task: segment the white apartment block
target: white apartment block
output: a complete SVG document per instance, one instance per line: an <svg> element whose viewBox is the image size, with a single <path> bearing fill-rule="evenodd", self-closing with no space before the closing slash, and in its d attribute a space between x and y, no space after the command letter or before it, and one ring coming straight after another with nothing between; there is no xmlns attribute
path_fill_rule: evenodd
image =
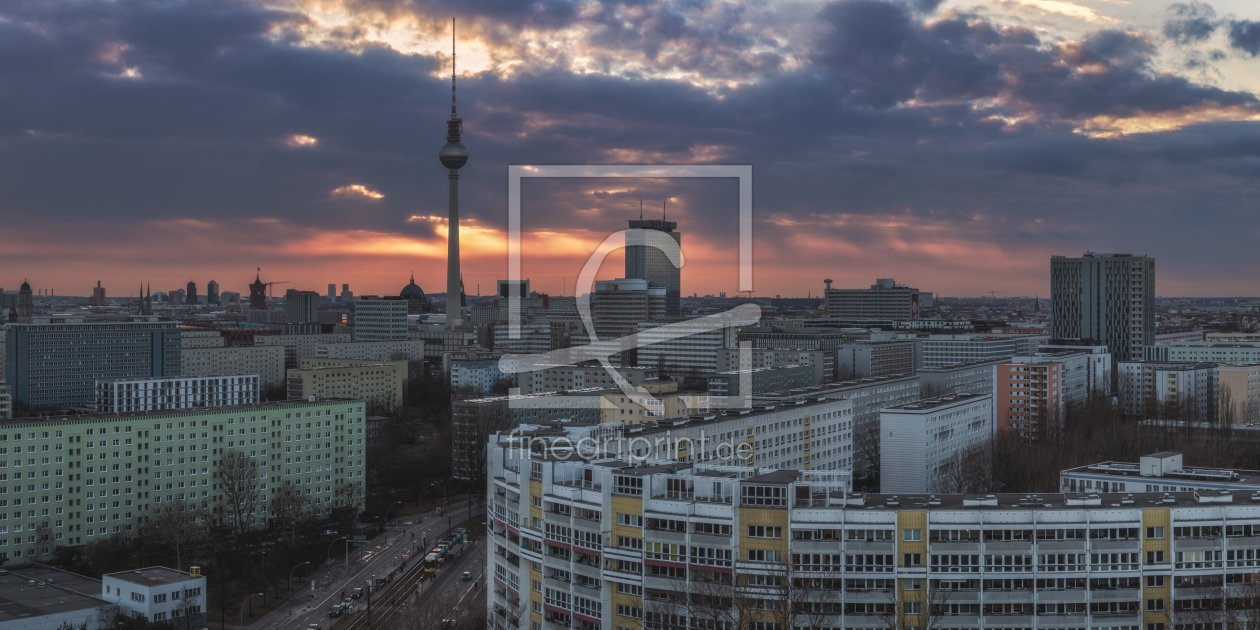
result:
<svg viewBox="0 0 1260 630"><path fill-rule="evenodd" d="M164 567L143 568L102 575L103 599L116 604L125 610L156 624L169 624L173 627L206 628L207 592L206 577Z"/></svg>
<svg viewBox="0 0 1260 630"><path fill-rule="evenodd" d="M684 321L670 324L671 329L696 330L693 334L677 338L668 338L668 333L659 330L660 323L640 323L638 330L638 339L642 346L637 349L637 365L658 367L663 365L669 375L684 375L692 371L702 374L718 371L718 351L725 349L736 348L736 338L737 332L735 328L722 328L707 330L695 322Z"/></svg>
<svg viewBox="0 0 1260 630"><path fill-rule="evenodd" d="M262 386L284 385L285 381L285 347L278 345L273 346L237 346L202 348L186 348L181 351L181 372L183 376L213 376L227 374L257 374L261 379Z"/></svg>
<svg viewBox="0 0 1260 630"><path fill-rule="evenodd" d="M1067 343L1052 344L1048 343L1038 346L1037 352L1061 352L1084 353L1088 355L1087 370L1088 368L1087 383L1089 392L1105 396L1111 395L1112 363L1112 356L1107 345L1087 345Z"/></svg>
<svg viewBox="0 0 1260 630"><path fill-rule="evenodd" d="M1134 415L1144 413L1153 409L1159 412L1170 412L1175 409L1180 414L1186 414L1191 421L1216 421L1219 370L1217 363L1192 363L1145 361L1121 361L1117 365L1121 404L1126 414Z"/></svg>
<svg viewBox="0 0 1260 630"><path fill-rule="evenodd" d="M334 333L332 334L318 334L304 335L300 334L278 335L257 335L254 339L255 346L279 346L284 348L285 368L297 368L302 358L317 358L319 347L334 344L347 344L353 341L351 333Z"/></svg>
<svg viewBox="0 0 1260 630"><path fill-rule="evenodd" d="M572 448L552 441L525 450L501 436L491 437L486 491L489 521L486 584L491 627L517 629L715 628L713 618L738 619L746 630L925 628L981 630L1187 630L1225 627L1250 608L1226 605L1219 593L1246 590L1260 563L1260 508L1249 491L958 495L851 494L826 473L804 470L753 474L724 467L669 462L646 466L602 458L574 458ZM715 594L743 605L729 609L686 607L673 602Z"/></svg>
<svg viewBox="0 0 1260 630"><path fill-rule="evenodd" d="M962 394L990 394L993 390L994 380L993 367L1005 360L997 359L920 368L917 373L924 395L933 396L947 393Z"/></svg>
<svg viewBox="0 0 1260 630"><path fill-rule="evenodd" d="M750 364L741 366L740 361L741 351L737 348L718 350L718 373L746 369L756 369L780 367L795 365L808 365L814 368L814 385L820 385L834 379L835 351L758 348L750 348L746 352L750 359Z"/></svg>
<svg viewBox="0 0 1260 630"><path fill-rule="evenodd" d="M505 377L499 366L499 359L483 359L479 360L451 360L450 383L452 390L457 392L464 391L481 394L489 393L494 385Z"/></svg>
<svg viewBox="0 0 1260 630"><path fill-rule="evenodd" d="M956 394L885 408L880 415L880 490L884 493L940 493L953 491L951 473L968 450L989 440L994 433L993 400L992 395Z"/></svg>
<svg viewBox="0 0 1260 630"><path fill-rule="evenodd" d="M232 374L216 376L196 377L113 379L96 381L96 394L95 411L99 413L124 413L255 404L260 400L260 376L256 374Z"/></svg>
<svg viewBox="0 0 1260 630"><path fill-rule="evenodd" d="M224 347L224 339L220 333L216 330L195 329L181 328L181 348L189 348Z"/></svg>
<svg viewBox="0 0 1260 630"><path fill-rule="evenodd" d="M7 419L12 417L12 400L6 382L0 379L0 419Z"/></svg>
<svg viewBox="0 0 1260 630"><path fill-rule="evenodd" d="M1212 493L1237 490L1260 492L1260 471L1195 467L1185 468L1182 453L1167 451L1141 456L1138 463L1109 461L1060 471L1060 491L1085 492L1191 492Z"/></svg>
<svg viewBox="0 0 1260 630"><path fill-rule="evenodd" d="M358 298L355 303L355 325L354 340L362 342L397 341L408 339L407 300L399 298L381 298L372 296Z"/></svg>
<svg viewBox="0 0 1260 630"><path fill-rule="evenodd" d="M545 392L594 388L616 388L616 382L606 369L597 365L548 365L532 371L519 373L517 377L521 394L531 394ZM656 367L631 367L615 367L620 375L632 385L636 386L648 382L654 382L658 380Z"/></svg>
<svg viewBox="0 0 1260 630"><path fill-rule="evenodd" d="M927 339L919 339L922 349L922 366L927 367L940 366L958 363L971 363L981 361L991 361L1008 358L1017 355L1025 355L1034 353L1038 345L1048 342L1050 337L1043 335L993 335L967 334L947 335L929 335Z"/></svg>
<svg viewBox="0 0 1260 630"><path fill-rule="evenodd" d="M395 341L337 343L328 343L316 346L313 358L331 358L376 361L404 360L411 361L424 361L424 342L420 340L401 340Z"/></svg>

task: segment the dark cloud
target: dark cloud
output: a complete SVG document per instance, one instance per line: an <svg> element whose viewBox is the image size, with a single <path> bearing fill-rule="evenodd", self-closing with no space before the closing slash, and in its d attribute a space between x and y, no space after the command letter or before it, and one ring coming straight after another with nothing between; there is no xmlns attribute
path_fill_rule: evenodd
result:
<svg viewBox="0 0 1260 630"><path fill-rule="evenodd" d="M503 225L506 164L706 161L754 164L758 213L792 218L897 215L911 224L951 225L977 241L1006 234L1032 244L1075 239L1072 248L1169 249L1187 260L1210 254L1187 247L1182 237L1198 223L1234 223L1238 241L1220 243L1220 251L1246 251L1260 170L1260 126L1250 122L1206 124L1158 133L1094 139L1091 124L1126 118L1152 119L1220 108L1258 109L1254 95L1205 85L1153 69L1156 41L1125 30L1104 30L1063 42L921 1L845 0L829 3L813 19L826 28L818 41L770 46L774 37L750 24L755 7L646 0L577 13L575 4L560 2L468 2L450 8L424 3L357 2L363 12L438 15L451 8L480 32L510 41L510 24L557 30L580 22L586 35L596 71L575 71L560 60L528 60L510 74L488 72L460 79L460 102L472 158L463 175L465 213L482 225ZM435 158L444 134L447 81L435 76L445 59L348 41L324 49L293 39L311 23L301 12L216 0L53 3L13 0L0 7L0 216L9 222L108 220L121 231L132 221L181 216L232 222L266 216L331 230L369 229L430 237L436 224L407 217L444 214L446 179ZM530 225L555 229L617 229L638 203L674 194L662 183L645 183L600 194L546 185L532 186ZM730 237L725 188L714 184L675 191L687 220L706 225L706 239ZM1170 8L1171 41L1201 41L1199 20L1214 20L1209 6L1193 3ZM870 225L859 230L818 228L819 235L857 245L888 237ZM1229 30L1234 47L1259 55L1259 27L1236 21ZM332 190L353 183L384 193L384 200L329 196ZM292 148L284 141L295 133L319 139L314 147ZM642 65L619 66L618 50ZM795 238L767 227L764 239Z"/></svg>
<svg viewBox="0 0 1260 630"><path fill-rule="evenodd" d="M1231 46L1245 52L1253 57L1260 55L1260 22L1245 20L1235 20L1230 23L1229 37Z"/></svg>
<svg viewBox="0 0 1260 630"><path fill-rule="evenodd" d="M1208 4L1196 0L1188 3L1173 3L1167 10L1168 16L1165 21L1163 28L1164 35L1178 44L1188 44L1202 41L1210 37L1219 25L1214 8Z"/></svg>

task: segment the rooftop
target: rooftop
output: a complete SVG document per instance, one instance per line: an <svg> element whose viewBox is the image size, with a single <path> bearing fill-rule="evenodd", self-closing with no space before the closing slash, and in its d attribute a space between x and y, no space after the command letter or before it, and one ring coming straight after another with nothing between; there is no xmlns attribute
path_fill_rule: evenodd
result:
<svg viewBox="0 0 1260 630"><path fill-rule="evenodd" d="M913 374L899 374L886 376L865 378L846 381L841 381L806 387L754 395L754 399L768 402L772 400L785 402L791 400L832 396L842 399L852 390L888 383L914 380L918 378Z"/></svg>
<svg viewBox="0 0 1260 630"><path fill-rule="evenodd" d="M986 400L992 397L987 394L974 394L962 393L960 394L952 394L930 399L916 401L886 408L881 411L902 411L914 413L925 413L966 404L980 400Z"/></svg>
<svg viewBox="0 0 1260 630"><path fill-rule="evenodd" d="M99 597L102 582L42 565L32 564L13 566L0 570L0 625L7 625L12 622L30 623L33 617L97 608L107 603Z"/></svg>
<svg viewBox="0 0 1260 630"><path fill-rule="evenodd" d="M165 567L150 567L148 568L111 573L104 576L110 578L147 587L160 586L183 582L194 579L190 573Z"/></svg>
<svg viewBox="0 0 1260 630"><path fill-rule="evenodd" d="M95 383L119 383L142 382L209 379L235 377L254 377L259 379L260 375L256 373L226 373L222 374L199 376L138 377L134 378L112 379L97 379Z"/></svg>
<svg viewBox="0 0 1260 630"><path fill-rule="evenodd" d="M1137 477L1153 479L1185 480L1243 486L1260 486L1260 471L1235 469L1188 467L1175 470L1164 470L1161 475L1151 475L1148 471L1144 473L1139 463L1107 461L1063 470L1061 474L1079 474L1099 475L1118 478L1125 477ZM1164 458L1179 455L1175 452L1161 452L1148 455L1145 457Z"/></svg>
<svg viewBox="0 0 1260 630"><path fill-rule="evenodd" d="M252 404L211 407L201 407L190 409L132 412L122 413L87 413L74 415L54 414L38 417L0 420L0 426L8 427L28 425L33 426L52 421L66 422L71 421L88 421L117 420L137 418L178 418L207 413L232 412L250 410L280 409L317 404L327 404L343 402L361 402L361 399L331 398L318 398L314 401L302 400L273 401Z"/></svg>

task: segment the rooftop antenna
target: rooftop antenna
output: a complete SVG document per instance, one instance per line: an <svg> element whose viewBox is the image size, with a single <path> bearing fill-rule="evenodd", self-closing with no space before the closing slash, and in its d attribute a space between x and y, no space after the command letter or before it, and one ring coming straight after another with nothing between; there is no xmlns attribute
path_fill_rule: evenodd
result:
<svg viewBox="0 0 1260 630"><path fill-rule="evenodd" d="M667 199L663 201L663 221L666 220L666 209Z"/></svg>
<svg viewBox="0 0 1260 630"><path fill-rule="evenodd" d="M640 220L644 219L643 218L643 201L641 198L640 203Z"/></svg>

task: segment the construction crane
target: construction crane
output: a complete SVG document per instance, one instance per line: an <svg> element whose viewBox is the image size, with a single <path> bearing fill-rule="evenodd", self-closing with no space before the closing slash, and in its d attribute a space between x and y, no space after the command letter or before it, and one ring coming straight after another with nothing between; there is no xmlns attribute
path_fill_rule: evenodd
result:
<svg viewBox="0 0 1260 630"><path fill-rule="evenodd" d="M1000 293L1004 293L1006 291L988 291L990 292L985 292L990 295L992 300L996 300L996 294Z"/></svg>
<svg viewBox="0 0 1260 630"><path fill-rule="evenodd" d="M269 300L274 297L272 286L278 284L287 284L291 281L278 281L276 282L270 282L264 283L268 288L268 294Z"/></svg>

